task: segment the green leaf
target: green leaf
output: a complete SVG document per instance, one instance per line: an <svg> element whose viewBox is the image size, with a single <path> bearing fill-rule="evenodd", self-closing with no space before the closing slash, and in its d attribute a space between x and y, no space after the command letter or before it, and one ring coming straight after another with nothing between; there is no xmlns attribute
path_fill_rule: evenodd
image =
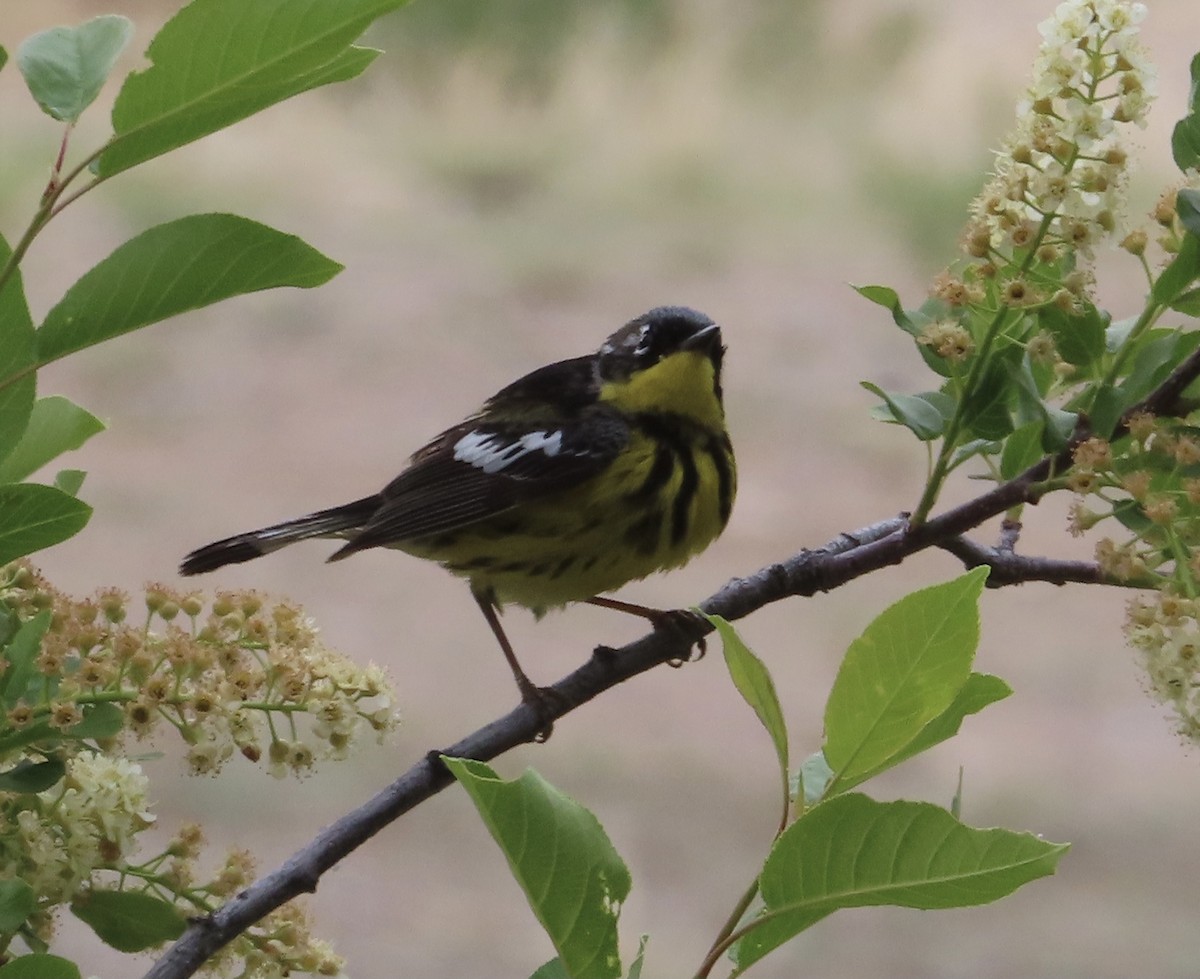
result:
<svg viewBox="0 0 1200 979"><path fill-rule="evenodd" d="M12 638L3 650L2 654L8 666L0 675L0 694L6 707L11 707L26 694L30 680L35 674L35 660L40 650L41 642L51 622L52 610L44 609L22 623Z"/></svg>
<svg viewBox="0 0 1200 979"><path fill-rule="evenodd" d="M65 766L62 761L55 759L36 763L26 758L7 771L0 773L0 791L21 794L36 794L52 787L65 775ZM0 927L0 933L11 930Z"/></svg>
<svg viewBox="0 0 1200 979"><path fill-rule="evenodd" d="M1087 302L1082 314L1070 315L1055 305L1044 306L1038 313L1038 323L1053 338L1057 351L1066 362L1078 366L1091 366L1105 353L1107 320L1093 304Z"/></svg>
<svg viewBox="0 0 1200 979"><path fill-rule="evenodd" d="M561 958L556 956L539 967L535 972L531 974L530 979L572 979L562 962Z"/></svg>
<svg viewBox="0 0 1200 979"><path fill-rule="evenodd" d="M940 715L925 725L915 738L889 758L875 770L864 772L852 778L839 780L839 789L844 790L860 784L882 771L895 766L956 735L965 716L977 713L986 707L1011 695L1012 689L1000 678L987 674L972 673L950 706Z"/></svg>
<svg viewBox="0 0 1200 979"><path fill-rule="evenodd" d="M102 941L120 951L128 953L138 952L177 938L185 929L185 922L180 912L169 903L144 892L99 890L92 889L71 904L71 912L89 926Z"/></svg>
<svg viewBox="0 0 1200 979"><path fill-rule="evenodd" d="M964 397L962 407L964 425L973 436L990 441L997 441L1006 437L1014 430L1013 422L1008 409L1008 399L1010 388L1008 361L997 357L982 373L977 386Z"/></svg>
<svg viewBox="0 0 1200 979"><path fill-rule="evenodd" d="M13 450L24 432L34 405L36 385L35 362L35 331L25 298L20 270L16 267L0 292L0 461ZM0 269L11 259L11 249L0 235Z"/></svg>
<svg viewBox="0 0 1200 979"><path fill-rule="evenodd" d="M407 0L254 0L193 0L166 23L145 52L152 65L127 77L111 113L115 136L99 161L99 174L106 177L221 129L306 90L355 77L365 69L379 52L351 45L373 21L403 5Z"/></svg>
<svg viewBox="0 0 1200 979"><path fill-rule="evenodd" d="M0 565L66 540L78 532L87 524L92 508L56 488L35 484L0 485Z"/></svg>
<svg viewBox="0 0 1200 979"><path fill-rule="evenodd" d="M1195 233L1190 232L1183 235L1179 251L1154 282L1151 291L1152 300L1161 305L1169 305L1182 295L1200 275L1200 240Z"/></svg>
<svg viewBox="0 0 1200 979"><path fill-rule="evenodd" d="M76 27L57 27L28 37L17 50L17 63L33 96L45 113L60 121L74 122L96 98L121 53L133 36L133 25L127 18L111 14L97 17Z"/></svg>
<svg viewBox="0 0 1200 979"><path fill-rule="evenodd" d="M1127 407L1131 404L1121 389L1106 386L1099 389L1088 415L1094 430L1100 437L1109 438Z"/></svg>
<svg viewBox="0 0 1200 979"><path fill-rule="evenodd" d="M104 424L89 412L60 396L41 398L35 403L25 432L17 446L0 464L0 483L15 482L25 479L43 466L63 453L78 448L92 436L105 428Z"/></svg>
<svg viewBox="0 0 1200 979"><path fill-rule="evenodd" d="M1200 317L1200 286L1189 290L1176 297L1170 305L1171 309L1193 317Z"/></svg>
<svg viewBox="0 0 1200 979"><path fill-rule="evenodd" d="M770 673L762 662L745 644L732 625L722 617L706 615L721 637L726 665L736 688L755 713L773 742L779 763L785 803L788 797L788 784L789 770L787 729L782 709Z"/></svg>
<svg viewBox="0 0 1200 979"><path fill-rule="evenodd" d="M989 903L1007 895L1031 880L1051 874L1068 845L1050 843L1032 835L1000 829L968 828L943 809L930 804L904 801L881 803L856 793L828 800L805 813L780 836L764 866L759 885L765 905L757 926L748 932L737 947L737 974L818 920L842 908L887 905L924 909L956 908Z"/></svg>
<svg viewBox="0 0 1200 979"><path fill-rule="evenodd" d="M888 309L892 314L894 322L902 329L911 335L917 335L920 331L920 327L904 310L898 294L895 290L889 287L874 285L852 286L857 293L869 300Z"/></svg>
<svg viewBox="0 0 1200 979"><path fill-rule="evenodd" d="M862 387L881 398L890 410L892 420L907 427L922 441L930 441L940 436L944 428L944 418L940 411L926 399L916 395L896 394L888 393L873 383L864 381L860 383Z"/></svg>
<svg viewBox="0 0 1200 979"><path fill-rule="evenodd" d="M56 475L54 481L54 486L70 496L77 496L86 476L86 472L81 470L68 469L59 471Z"/></svg>
<svg viewBox="0 0 1200 979"><path fill-rule="evenodd" d="M1176 205L1176 212L1185 229L1194 237L1200 236L1200 190L1188 188L1182 188L1177 192Z"/></svg>
<svg viewBox="0 0 1200 979"><path fill-rule="evenodd" d="M886 768L927 725L950 708L968 679L979 636L978 600L987 576L986 568L977 568L951 581L911 593L880 614L851 645L841 665L826 706L824 755L839 785Z"/></svg>
<svg viewBox="0 0 1200 979"><path fill-rule="evenodd" d="M327 281L343 268L299 239L244 218L226 214L193 215L153 227L125 243L76 282L49 313L37 334L37 355L42 364L166 318L237 295L281 286L314 287Z"/></svg>
<svg viewBox="0 0 1200 979"><path fill-rule="evenodd" d="M1000 466L1001 478L1006 481L1011 480L1043 458L1042 439L1044 423L1040 420L1022 426L1014 431L1005 442L1001 455Z"/></svg>
<svg viewBox="0 0 1200 979"><path fill-rule="evenodd" d="M631 964L627 974L627 979L641 979L644 962L645 954L649 936L644 934L640 937L637 951L634 959Z"/></svg>
<svg viewBox="0 0 1200 979"><path fill-rule="evenodd" d="M1174 161L1182 172L1200 167L1200 53L1193 57L1190 67L1191 82L1187 115L1174 126L1171 143Z"/></svg>
<svg viewBox="0 0 1200 979"><path fill-rule="evenodd" d="M0 46L0 69L2 69L8 60L8 55L6 49L2 46Z"/></svg>
<svg viewBox="0 0 1200 979"><path fill-rule="evenodd" d="M536 772L528 771L515 781L502 781L486 764L464 759L444 758L446 765L470 795L484 821L506 857L533 910L552 941L569 974L574 977L620 977L617 926L620 908L631 887L630 874L594 815L544 781Z"/></svg>
<svg viewBox="0 0 1200 979"><path fill-rule="evenodd" d="M81 740L93 740L113 737L122 729L124 718L123 712L117 705L106 702L100 702L83 707L84 719L65 731L66 736Z"/></svg>
<svg viewBox="0 0 1200 979"><path fill-rule="evenodd" d="M8 877L0 880L0 933L11 934L21 927L36 908L36 896L30 884L20 878ZM0 969L0 977L4 974Z"/></svg>
<svg viewBox="0 0 1200 979"><path fill-rule="evenodd" d="M81 979L81 974L77 965L69 960L55 955L43 953L36 953L18 957L7 962L4 966L0 966L0 979Z"/></svg>
<svg viewBox="0 0 1200 979"><path fill-rule="evenodd" d="M1200 334L1195 332L1181 333L1175 330L1151 330L1141 336L1137 342L1137 349L1128 375L1119 386L1123 398L1131 405L1141 400L1162 382L1182 359L1191 353L1200 341Z"/></svg>

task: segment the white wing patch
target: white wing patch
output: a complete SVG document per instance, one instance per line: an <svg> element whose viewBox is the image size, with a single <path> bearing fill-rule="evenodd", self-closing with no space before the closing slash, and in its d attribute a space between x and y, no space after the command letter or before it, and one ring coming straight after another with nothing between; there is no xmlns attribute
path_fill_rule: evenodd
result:
<svg viewBox="0 0 1200 979"><path fill-rule="evenodd" d="M542 452L549 456L555 456L561 451L563 432L559 430L554 432L536 431L526 433L514 441L503 440L497 433L474 431L462 437L454 446L454 459L481 469L484 473L491 474L501 471L531 452Z"/></svg>

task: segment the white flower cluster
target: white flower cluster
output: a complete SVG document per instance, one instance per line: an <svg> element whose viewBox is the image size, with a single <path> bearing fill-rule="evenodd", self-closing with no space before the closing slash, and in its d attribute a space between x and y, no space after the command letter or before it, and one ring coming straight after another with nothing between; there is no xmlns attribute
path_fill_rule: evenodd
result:
<svg viewBox="0 0 1200 979"><path fill-rule="evenodd" d="M1139 650L1151 692L1157 700L1170 706L1176 714L1180 735L1190 740L1200 741L1200 602L1162 593L1134 599L1129 605L1126 632L1129 643Z"/></svg>
<svg viewBox="0 0 1200 979"><path fill-rule="evenodd" d="M33 887L41 902L49 906L69 900L98 867L110 866L133 847L133 836L155 820L147 808L148 780L137 763L97 753L83 753L68 759L65 778L15 814L17 847L0 850L6 858L0 864L0 879L22 878Z"/></svg>
<svg viewBox="0 0 1200 979"><path fill-rule="evenodd" d="M996 173L974 205L975 226L968 236L969 250L980 258L987 249L1010 249L1034 242L1065 246L1087 253L1098 240L1116 230L1125 192L1126 156L1117 139L1119 124L1145 125L1146 114L1155 94L1156 80L1138 36L1138 25L1147 12L1144 4L1116 0L1066 0L1039 28L1043 39L1028 92L1018 105L1018 123L997 155Z"/></svg>

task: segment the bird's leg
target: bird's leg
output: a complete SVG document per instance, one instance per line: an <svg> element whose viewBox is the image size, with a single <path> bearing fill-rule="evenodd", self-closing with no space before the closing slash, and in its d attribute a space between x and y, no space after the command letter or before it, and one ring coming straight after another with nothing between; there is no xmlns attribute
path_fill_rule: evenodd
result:
<svg viewBox="0 0 1200 979"><path fill-rule="evenodd" d="M555 699L551 690L536 686L528 677L520 665L513 649L500 623L495 602L492 596L486 593L482 594L472 589L472 593L499 644L511 670L521 695L522 702L533 708L545 723L536 738L540 742L548 741L553 729L553 720L548 715Z"/></svg>
<svg viewBox="0 0 1200 979"><path fill-rule="evenodd" d="M697 659L702 658L706 651L706 641L704 636L693 638L694 631L705 622L698 614L686 609L662 610L602 596L595 596L585 600L589 604L618 611L648 620L654 629L672 632L689 641L689 647L694 645L698 652ZM670 660L671 665L681 665L684 660Z"/></svg>

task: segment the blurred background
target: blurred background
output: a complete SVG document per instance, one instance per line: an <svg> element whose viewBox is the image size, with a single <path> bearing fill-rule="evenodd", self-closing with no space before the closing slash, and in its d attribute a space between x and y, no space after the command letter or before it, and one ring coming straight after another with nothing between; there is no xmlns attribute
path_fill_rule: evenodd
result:
<svg viewBox="0 0 1200 979"><path fill-rule="evenodd" d="M323 289L248 296L124 338L45 370L40 391L73 397L112 426L67 463L90 471L82 494L97 510L84 534L36 558L55 583L76 593L174 578L182 554L210 540L355 498L383 486L418 445L527 369L589 351L622 322L658 303L689 303L723 323L728 345L726 400L741 472L738 502L726 536L684 570L627 588L630 599L666 607L696 603L729 579L915 504L925 453L905 431L872 422L860 378L905 391L930 385L907 339L848 284L892 284L914 305L955 253L956 236L1027 76L1051 2L760 0L420 0L380 23L366 39L387 51L361 80L306 95L118 179L82 199L51 225L29 254L24 272L36 319L88 268L133 233L190 211L231 210L297 234L348 268ZM1125 597L1117 591L1030 585L985 596L979 669L1005 677L1016 695L966 723L962 736L894 772L874 793L949 803L962 767L965 821L1020 828L1075 843L1059 872L993 907L934 914L880 908L837 914L759 965L755 976L1195 976L1200 958L1193 885L1200 872L1200 757L1149 699L1119 630ZM634 889L622 913L625 959L648 932L647 977L689 976L767 849L776 817L771 745L712 652L703 662L638 678L561 722L549 744L516 750L496 766L508 777L531 765L596 812L633 871ZM200 818L214 846L247 846L266 870L422 756L509 710L516 696L506 667L462 582L403 554L373 552L325 566L329 546L312 542L189 584L254 587L301 601L336 649L389 667L406 720L393 742L295 783L235 764L211 781L179 775L175 748L150 766L163 832ZM382 833L323 880L311 907L356 978L526 975L554 954L465 795L450 790ZM812 600L778 604L741 623L745 637L774 671L799 760L820 745L822 705L845 646L892 599L960 571L946 555L929 555ZM1160 100L1138 146L1130 212L1136 221L1175 176L1167 141L1185 106L1188 61L1200 47L1200 6L1193 0L1151 2L1143 36L1160 73ZM32 212L60 138L11 67L0 76L0 228L13 241ZM574 668L595 645L636 639L638 622L580 607L540 622L515 609L505 623L532 677L546 683ZM174 0L5 0L0 41L11 53L27 33L113 11L132 17L139 32L117 75L132 69ZM1093 544L1065 537L1065 507L1053 501L1027 513L1027 552L1086 556ZM1119 317L1138 307L1143 292L1132 260L1102 254L1100 297ZM127 977L133 969L62 922L85 973ZM105 139L112 86L78 128L72 144L80 154ZM984 488L961 482L947 503Z"/></svg>

